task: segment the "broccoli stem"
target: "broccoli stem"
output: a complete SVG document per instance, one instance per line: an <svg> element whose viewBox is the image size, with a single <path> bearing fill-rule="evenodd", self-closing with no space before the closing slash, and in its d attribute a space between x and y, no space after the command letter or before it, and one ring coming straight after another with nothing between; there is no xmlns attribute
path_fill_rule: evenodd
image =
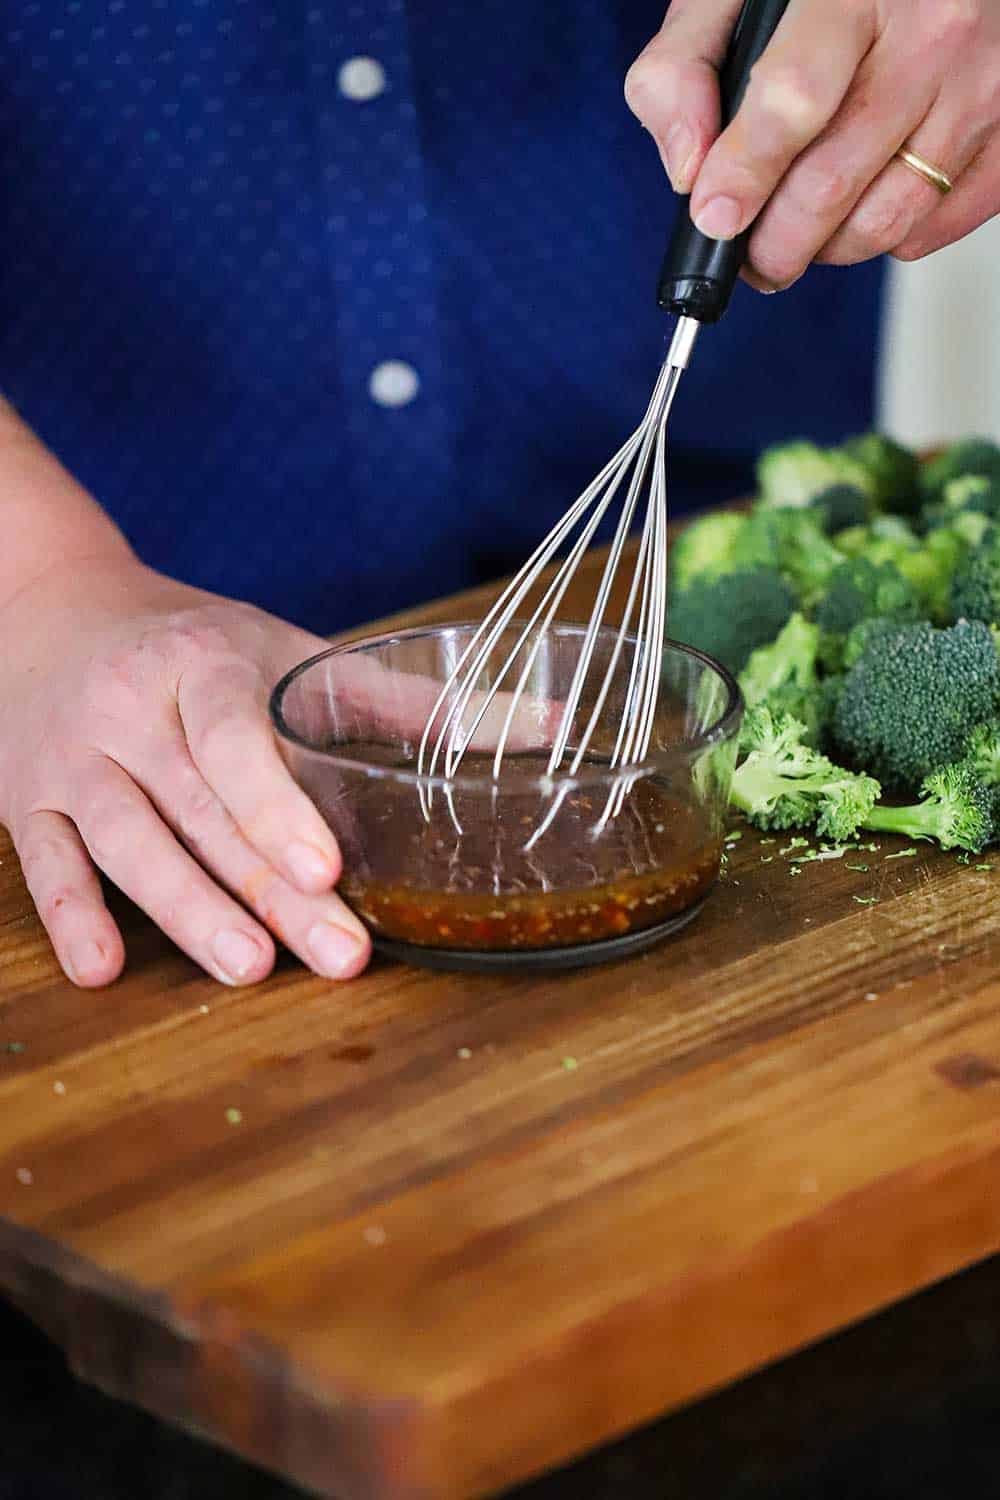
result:
<svg viewBox="0 0 1000 1500"><path fill-rule="evenodd" d="M948 810L939 802L932 800L909 806L897 807L876 805L866 817L863 824L864 828L874 832L897 833L909 838L939 840L943 831L946 835L950 821Z"/></svg>
<svg viewBox="0 0 1000 1500"><path fill-rule="evenodd" d="M781 797L799 792L822 788L826 781L826 776L791 777L776 770L765 760L751 756L738 768L733 781L730 802L747 815L759 813L761 809L769 807Z"/></svg>

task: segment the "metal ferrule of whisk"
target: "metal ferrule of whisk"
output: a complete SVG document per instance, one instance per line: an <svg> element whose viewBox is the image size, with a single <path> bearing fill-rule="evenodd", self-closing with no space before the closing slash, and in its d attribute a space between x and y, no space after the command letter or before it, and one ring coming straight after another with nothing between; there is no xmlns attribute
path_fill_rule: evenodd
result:
<svg viewBox="0 0 1000 1500"><path fill-rule="evenodd" d="M538 655L572 579L601 522L619 497L625 497L547 763L547 775L563 770L575 776L588 752L624 651L631 650L628 686L610 767L636 765L648 754L654 725L665 629L667 528L665 449L667 420L681 374L689 360L700 325L695 319L680 317L642 423L544 539L502 593L467 645L434 705L419 746L418 773L452 778L495 699L504 690L505 714L493 750L493 776L499 778L503 757ZM571 757L568 748L593 663L597 643L633 523L645 510L635 565L617 635L584 726L576 736ZM541 586L542 594L502 662L490 661L529 599ZM570 542L568 552L549 580L542 576L556 553Z"/></svg>

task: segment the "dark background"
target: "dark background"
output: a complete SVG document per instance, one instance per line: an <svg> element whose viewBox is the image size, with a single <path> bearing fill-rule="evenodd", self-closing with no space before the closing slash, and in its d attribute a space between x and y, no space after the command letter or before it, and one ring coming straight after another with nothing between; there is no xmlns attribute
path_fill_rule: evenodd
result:
<svg viewBox="0 0 1000 1500"><path fill-rule="evenodd" d="M509 1493L507 1500L837 1500L955 1500L969 1496L995 1497L1000 1489L1000 1262L999 1257L590 1456L571 1467ZM72 1380L57 1352L21 1317L0 1303L0 1500L265 1500L296 1500L302 1492Z"/></svg>

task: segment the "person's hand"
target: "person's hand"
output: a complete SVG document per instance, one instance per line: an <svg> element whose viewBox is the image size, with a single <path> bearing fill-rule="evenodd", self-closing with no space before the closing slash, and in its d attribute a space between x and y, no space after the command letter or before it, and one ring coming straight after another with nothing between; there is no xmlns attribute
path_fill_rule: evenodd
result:
<svg viewBox="0 0 1000 1500"><path fill-rule="evenodd" d="M689 194L694 223L713 239L731 239L753 221L745 278L764 291L791 285L813 260L848 265L884 252L913 261L966 235L1000 209L1000 0L793 0L751 77L738 117L720 134L717 71L740 9L740 0L673 0L662 29L632 66L626 81L627 103L653 136L675 190ZM904 145L949 176L955 187L946 197L894 157Z"/></svg>
<svg viewBox="0 0 1000 1500"><path fill-rule="evenodd" d="M333 834L284 766L268 722L267 699L274 682L294 663L324 648L326 642L257 609L175 583L130 559L51 570L0 610L4 647L0 657L0 820L11 831L27 884L65 973L79 985L97 986L114 980L125 962L122 936L104 903L96 865L206 971L229 984L249 983L265 977L275 960L274 933L318 974L339 979L356 975L368 961L371 943L363 926L333 890L341 862Z"/></svg>

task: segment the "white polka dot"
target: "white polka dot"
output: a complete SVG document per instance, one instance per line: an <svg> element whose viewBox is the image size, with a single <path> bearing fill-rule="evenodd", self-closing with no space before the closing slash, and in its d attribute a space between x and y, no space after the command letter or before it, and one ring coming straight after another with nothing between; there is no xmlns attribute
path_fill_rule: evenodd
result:
<svg viewBox="0 0 1000 1500"><path fill-rule="evenodd" d="M383 67L375 58L357 56L347 60L338 71L338 87L342 95L357 102L363 102L371 100L382 94L386 87L386 75Z"/></svg>
<svg viewBox="0 0 1000 1500"><path fill-rule="evenodd" d="M403 361L389 360L379 364L372 370L369 382L369 394L378 405L385 407L401 407L411 402L418 394L420 383L417 373L411 365Z"/></svg>

